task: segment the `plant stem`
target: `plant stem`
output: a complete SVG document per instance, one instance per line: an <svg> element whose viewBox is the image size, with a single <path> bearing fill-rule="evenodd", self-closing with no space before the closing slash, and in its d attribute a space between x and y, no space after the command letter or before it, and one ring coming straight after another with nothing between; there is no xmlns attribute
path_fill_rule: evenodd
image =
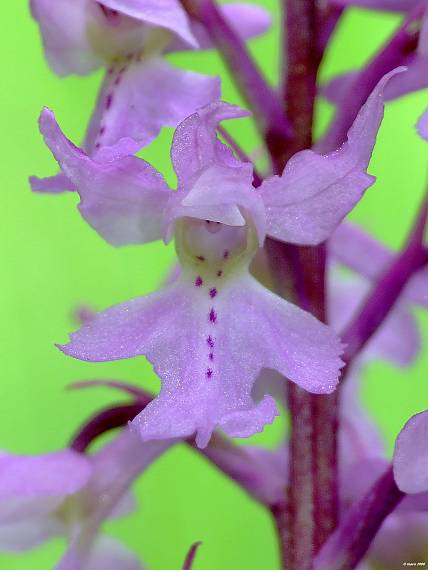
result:
<svg viewBox="0 0 428 570"><path fill-rule="evenodd" d="M350 508L339 528L327 541L314 562L313 570L352 570L357 566L367 551L374 537L385 519L395 508L404 497L404 493L399 490L394 480L392 468L389 468L378 480L364 497Z"/></svg>

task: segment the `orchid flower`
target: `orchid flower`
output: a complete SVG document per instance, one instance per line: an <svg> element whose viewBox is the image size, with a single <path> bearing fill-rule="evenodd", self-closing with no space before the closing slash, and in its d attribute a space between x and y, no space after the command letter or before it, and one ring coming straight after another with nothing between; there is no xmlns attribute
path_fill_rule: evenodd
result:
<svg viewBox="0 0 428 570"><path fill-rule="evenodd" d="M228 104L217 103L200 110L180 124L175 133L171 155L178 181L178 192L171 192L160 174L144 161L132 156L123 157L126 144L121 143L120 158L115 160L113 148L104 153L104 162L92 159L63 136L51 112L45 110L41 117L41 131L64 173L73 181L81 197L80 211L86 220L108 241L115 245L146 242L163 237L167 241L174 237L181 270L179 278L159 292L108 309L71 336L71 342L59 348L68 355L88 361L104 361L146 355L163 383L160 393L133 422L144 440L196 435L197 445L206 446L216 425L233 437L246 437L262 429L278 413L273 399L266 395L257 406L250 395L253 385L262 368L273 369L312 393L331 393L335 388L340 367L341 346L332 331L309 314L271 293L249 275L249 264L267 235L291 243L316 244L328 237L374 180L366 171L383 112L382 89L393 73L383 78L361 111L349 133L347 142L336 152L323 156L309 150L298 153L288 163L283 174L265 181L257 192L252 186L252 166L236 159L228 148L217 139L216 130L220 120L245 116L245 112Z"/></svg>
<svg viewBox="0 0 428 570"><path fill-rule="evenodd" d="M173 443L168 441L144 444L129 431L125 431L92 456L84 456L71 450L36 456L16 456L5 453L0 454L0 492L2 499L0 510L0 550L17 551L30 549L56 536L64 535L69 543L69 548L57 566L57 570L143 570L136 557L125 546L113 539L99 535L99 528L104 520L112 516L121 516L129 511L128 489L135 478Z"/></svg>
<svg viewBox="0 0 428 570"><path fill-rule="evenodd" d="M205 49L209 43L196 23L190 21L178 0L140 0L132 2L128 0L108 0L101 2L90 0L31 0L32 14L39 24L48 61L53 71L59 75L66 75L71 73L86 74L100 67L108 68L86 135L84 150L96 159L99 149L113 145L123 137L136 140L134 152L155 138L163 126L173 127L199 107L220 99L220 79L180 69L170 65L163 57L168 51L198 48L198 37ZM262 33L270 26L270 18L262 8L244 4L232 4L224 7L224 14L244 39ZM59 192L76 189L64 174L44 179L33 178L33 190L43 192Z"/></svg>

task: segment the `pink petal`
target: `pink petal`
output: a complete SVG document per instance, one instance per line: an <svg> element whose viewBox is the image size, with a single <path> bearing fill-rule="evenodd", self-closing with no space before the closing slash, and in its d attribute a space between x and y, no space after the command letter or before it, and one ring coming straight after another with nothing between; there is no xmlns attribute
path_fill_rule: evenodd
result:
<svg viewBox="0 0 428 570"><path fill-rule="evenodd" d="M384 322L366 346L361 356L364 361L375 359L385 359L394 363L399 366L409 366L416 358L419 352L421 343L420 334L417 321L410 311L407 303L403 297L390 312ZM342 331L356 315L359 309L370 290L370 284L356 277L350 278L342 278L339 273L330 271L329 316L329 322L337 332Z"/></svg>
<svg viewBox="0 0 428 570"><path fill-rule="evenodd" d="M329 240L329 251L337 261L372 281L376 282L392 262L395 254L384 245L355 225L345 222L338 227ZM420 270L408 283L402 295L409 301L428 307L428 270Z"/></svg>
<svg viewBox="0 0 428 570"><path fill-rule="evenodd" d="M208 283L200 288L189 282L186 274L163 291L116 306L102 313L91 323L72 335L70 343L61 348L65 353L84 360L97 361L128 358L142 354L148 358L162 382L161 394L134 421L144 440L188 436L196 432L198 445L205 447L216 424L234 437L246 437L262 429L265 424L272 421L277 412L273 399L267 396L256 407L251 395L253 385L262 367L274 368L309 391L317 393L327 393L333 391L337 382L341 349L340 344L330 329L311 316L269 292L251 278L239 279L234 286L228 285L219 290L214 302L208 293L212 289Z"/></svg>
<svg viewBox="0 0 428 570"><path fill-rule="evenodd" d="M417 125L417 129L420 136L426 140L428 141L428 110L423 113L423 114L418 121Z"/></svg>
<svg viewBox="0 0 428 570"><path fill-rule="evenodd" d="M98 68L103 62L94 52L89 42L87 31L87 23L89 0L83 0L34 0L30 2L32 14L39 24L46 54L49 64L55 73L59 75L66 75L71 73L82 74L87 74Z"/></svg>
<svg viewBox="0 0 428 570"><path fill-rule="evenodd" d="M28 550L40 545L46 542L52 538L61 534L63 529L58 521L54 517L45 516L47 517L27 517L21 521L10 524L0 524L0 551L18 552Z"/></svg>
<svg viewBox="0 0 428 570"><path fill-rule="evenodd" d="M267 209L268 233L279 240L306 245L315 245L328 238L346 214L350 212L362 196L367 188L373 184L374 178L366 172L383 114L383 90L390 78L404 68L398 68L383 77L362 108L348 133L348 140L337 150L327 155L320 155L311 150L305 150L294 155L287 164L282 176L276 176L264 182L259 189Z"/></svg>
<svg viewBox="0 0 428 570"><path fill-rule="evenodd" d="M70 450L66 450L43 455L23 456L5 454L0 457L0 498L5 499L12 497L63 497L76 492L86 484L91 473L90 464L84 456Z"/></svg>
<svg viewBox="0 0 428 570"><path fill-rule="evenodd" d="M45 109L40 117L40 128L45 140L64 172L75 184L81 198L79 208L83 217L101 236L114 245L123 245L131 243L142 243L162 238L161 224L163 212L170 194L169 190L162 176L145 161L132 156L116 160L115 149L101 149L96 161L92 160L83 152L72 144L63 134L56 123L53 113ZM123 150L119 142L120 151L117 156L122 157ZM106 162L99 162L103 157Z"/></svg>
<svg viewBox="0 0 428 570"><path fill-rule="evenodd" d="M219 99L220 95L220 80L216 77L207 76L173 67L159 57L153 57L144 62L130 62L126 64L113 66L106 75L88 131L84 149L89 154L93 154L102 146L111 146L124 137L131 138L139 143L139 147L145 146L157 136L161 128L165 126L174 127L197 109Z"/></svg>
<svg viewBox="0 0 428 570"><path fill-rule="evenodd" d="M242 163L235 158L231 150L218 139L216 132L219 123L224 120L243 117L249 114L238 107L221 102L217 102L199 110L181 123L175 131L171 153L174 168L177 175L179 188L188 189L192 184L195 174L214 163L226 166L242 168Z"/></svg>
<svg viewBox="0 0 428 570"><path fill-rule="evenodd" d="M97 541L86 566L84 570L143 570L143 566L139 561L136 555L120 542L110 537L100 537Z"/></svg>
<svg viewBox="0 0 428 570"><path fill-rule="evenodd" d="M34 177L30 177L30 181L31 187L33 192L46 193L51 193L55 194L70 191L75 191L75 187L69 178L63 173L56 174L58 175L42 178Z"/></svg>
<svg viewBox="0 0 428 570"><path fill-rule="evenodd" d="M400 489L405 492L411 494L428 491L428 410L414 416L409 420L401 431L396 441L393 463L395 481Z"/></svg>
<svg viewBox="0 0 428 570"><path fill-rule="evenodd" d="M157 26L165 28L176 34L190 45L197 48L197 42L191 31L188 18L179 0L102 0L102 4L109 8L153 26Z"/></svg>

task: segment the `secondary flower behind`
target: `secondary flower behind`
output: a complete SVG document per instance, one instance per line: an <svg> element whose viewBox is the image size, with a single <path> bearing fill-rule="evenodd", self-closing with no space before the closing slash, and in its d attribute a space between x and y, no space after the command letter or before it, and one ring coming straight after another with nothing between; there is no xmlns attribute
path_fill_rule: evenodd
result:
<svg viewBox="0 0 428 570"><path fill-rule="evenodd" d="M115 159L114 149L105 149L103 162L93 160L67 140L59 129L51 112L44 111L41 118L41 129L46 141L66 174L74 183L81 197L80 211L85 218L105 239L116 245L142 243L163 237L167 241L174 236L182 272L176 280L159 292L108 309L71 337L71 342L61 348L67 354L84 360L103 361L146 355L162 382L161 394L133 421L144 440L185 436L195 433L198 446L206 446L216 425L232 436L245 437L261 430L277 413L274 400L266 395L257 406L250 395L254 383L262 368L274 369L312 393L329 393L335 389L341 364L341 346L333 332L309 314L268 291L249 274L249 264L267 235L291 243L316 244L328 237L373 181L366 170L383 112L382 91L389 74L379 84L357 118L344 145L331 155L321 156L312 151L299 152L288 164L282 176L267 180L257 192L252 185L252 166L237 160L229 149L215 135L220 120L242 116L246 113L235 107L221 103L211 105L190 116L176 130L172 150L172 160L178 179L178 192L171 192L159 173L144 161L133 156L123 157L124 142L121 147L121 158Z"/></svg>
<svg viewBox="0 0 428 570"><path fill-rule="evenodd" d="M86 135L83 147L87 153L95 157L102 147L114 144L124 136L136 140L134 151L150 142L164 125L173 127L198 108L220 98L220 79L171 66L164 57L170 51L210 47L209 43L197 25L189 19L178 0L141 0L137 2L126 0L107 0L100 2L92 0L32 0L31 4L33 16L39 24L48 61L51 67L58 75L86 74L104 66L107 71ZM264 32L271 25L268 13L259 7L243 4L224 6L223 13L244 39ZM74 189L73 183L63 175L43 179L34 179L33 184L36 191L57 192Z"/></svg>

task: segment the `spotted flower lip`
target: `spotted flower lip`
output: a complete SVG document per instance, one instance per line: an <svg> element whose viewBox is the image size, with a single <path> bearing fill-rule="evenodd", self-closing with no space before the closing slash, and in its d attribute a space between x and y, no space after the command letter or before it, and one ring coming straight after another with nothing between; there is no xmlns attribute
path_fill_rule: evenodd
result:
<svg viewBox="0 0 428 570"><path fill-rule="evenodd" d="M209 42L197 24L189 19L179 0L108 0L101 2L92 0L32 0L31 4L33 16L39 25L48 61L54 72L60 75L67 75L71 73L86 74L100 67L107 69L86 134L83 146L87 154L102 161L101 151L124 138L134 138L137 150L150 143L164 126L175 127L178 123L197 109L220 98L220 78L207 76L175 67L167 62L163 56L173 51L198 48L200 38L202 48L210 48ZM270 26L270 15L262 8L240 3L223 6L224 16L244 40L264 33ZM34 192L58 193L75 190L75 185L63 174L45 178L31 177L31 184Z"/></svg>
<svg viewBox="0 0 428 570"><path fill-rule="evenodd" d="M174 136L171 155L178 182L178 192L171 192L160 174L144 161L126 154L127 144L123 143L116 158L114 148L104 151L104 161L92 159L64 137L50 111L43 111L40 123L42 133L66 176L73 181L81 197L80 210L84 218L111 244L122 245L174 237L182 271L177 279L161 291L108 309L72 336L69 344L59 347L68 355L87 361L104 361L146 355L162 382L161 394L132 422L144 440L196 435L197 445L206 446L215 427L219 426L231 436L246 437L260 430L275 417L277 411L273 398L266 396L256 405L251 394L254 383L262 368L274 369L310 392L327 393L334 391L338 378L342 346L331 330L313 317L265 289L249 275L249 264L267 234L277 239L305 244L315 244L327 238L372 182L366 171L383 111L382 89L396 70L383 78L362 109L350 131L348 140L337 152L323 157L310 150L296 154L281 176L268 180L257 190L253 189L251 167L237 159L231 150L218 139L216 132L219 121L244 116L242 109L223 103L211 104L189 117L179 125Z"/></svg>
<svg viewBox="0 0 428 570"><path fill-rule="evenodd" d="M0 453L0 550L19 551L31 549L57 536L65 536L70 546L58 564L55 570L144 570L135 555L119 542L99 533L99 528L106 518L125 515L134 507L127 490L137 475L147 468L151 462L176 442L172 441L153 442L144 444L127 429L93 455L85 456L71 450L65 450L49 454L29 456Z"/></svg>

